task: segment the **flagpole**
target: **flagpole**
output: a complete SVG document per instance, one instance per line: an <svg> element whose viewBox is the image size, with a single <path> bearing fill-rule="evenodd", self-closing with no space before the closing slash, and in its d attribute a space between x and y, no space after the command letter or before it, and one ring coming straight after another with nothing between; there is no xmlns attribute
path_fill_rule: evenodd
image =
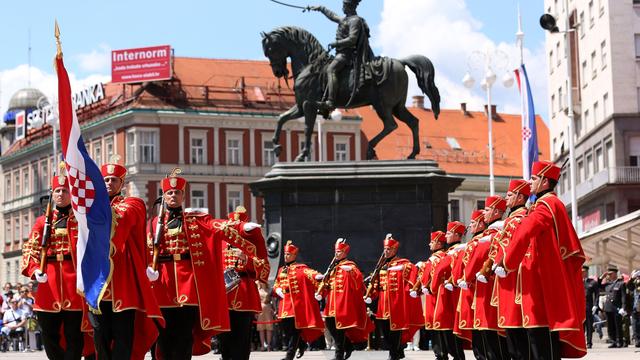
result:
<svg viewBox="0 0 640 360"><path fill-rule="evenodd" d="M516 34L516 40L520 55L520 69L517 71L521 71L522 67L524 63L523 58L523 49L524 33L522 30L522 23L520 10L520 6L519 1L517 5L518 26L518 30ZM529 180L530 178L530 162L528 158L528 148L525 147L524 141L522 141L522 173L524 179ZM522 79L520 83L521 111L521 130L524 131L528 124L527 123L528 119L525 118L525 93L522 87ZM522 74L520 74L520 78L522 78ZM521 135L523 137L523 131Z"/></svg>
<svg viewBox="0 0 640 360"><path fill-rule="evenodd" d="M578 209L576 193L576 165L574 143L574 118L573 101L572 56L570 42L570 38L572 30L570 27L569 12L569 0L564 0L564 4L566 12L565 19L565 30L564 34L565 38L565 56L567 63L567 81L568 86L567 93L567 114L569 119L568 130L568 140L570 165L568 170L570 177L570 182L571 212L572 222L575 229L578 227Z"/></svg>

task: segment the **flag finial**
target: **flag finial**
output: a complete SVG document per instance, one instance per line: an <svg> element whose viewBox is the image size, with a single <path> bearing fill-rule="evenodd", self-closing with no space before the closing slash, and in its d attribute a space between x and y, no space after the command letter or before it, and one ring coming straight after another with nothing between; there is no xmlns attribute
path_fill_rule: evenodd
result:
<svg viewBox="0 0 640 360"><path fill-rule="evenodd" d="M55 22L54 35L56 39L57 52L56 55L57 58L61 58L62 56L62 50L60 38L60 30L56 19Z"/></svg>

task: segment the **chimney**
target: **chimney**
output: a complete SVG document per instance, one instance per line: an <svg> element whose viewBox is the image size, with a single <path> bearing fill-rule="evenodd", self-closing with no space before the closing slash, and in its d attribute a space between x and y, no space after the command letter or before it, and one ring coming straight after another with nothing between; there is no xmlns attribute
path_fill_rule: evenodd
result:
<svg viewBox="0 0 640 360"><path fill-rule="evenodd" d="M461 102L463 103L460 103L460 108L462 113L465 117L470 115L468 111L467 110L467 104L465 102Z"/></svg>
<svg viewBox="0 0 640 360"><path fill-rule="evenodd" d="M424 109L424 96L422 95L416 95L412 97L413 101L412 103L414 108Z"/></svg>
<svg viewBox="0 0 640 360"><path fill-rule="evenodd" d="M498 118L497 111L497 105L493 105L492 103L491 107L492 115L492 119L495 120ZM488 107L486 103L484 106L484 111L485 115L488 115Z"/></svg>

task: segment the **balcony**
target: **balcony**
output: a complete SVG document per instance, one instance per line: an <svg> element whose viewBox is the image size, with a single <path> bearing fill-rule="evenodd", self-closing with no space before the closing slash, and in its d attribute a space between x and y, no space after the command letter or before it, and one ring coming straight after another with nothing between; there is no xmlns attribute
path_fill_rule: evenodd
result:
<svg viewBox="0 0 640 360"><path fill-rule="evenodd" d="M640 184L640 167L613 167L611 168L607 168L595 174L590 178L576 185L576 196L578 200L588 195L598 189L607 185L632 184ZM560 199L566 204L571 203L570 192L566 191L559 195Z"/></svg>

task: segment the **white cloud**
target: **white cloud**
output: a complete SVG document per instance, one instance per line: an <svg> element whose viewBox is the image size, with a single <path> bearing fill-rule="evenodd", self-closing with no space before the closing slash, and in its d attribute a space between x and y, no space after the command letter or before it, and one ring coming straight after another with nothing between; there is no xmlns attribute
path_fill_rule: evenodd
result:
<svg viewBox="0 0 640 360"><path fill-rule="evenodd" d="M486 94L479 88L480 79L483 74L483 69L472 69L471 73L476 80L475 88L470 91L462 85L462 79L468 69L467 60L472 52L477 50L483 52L489 49L499 49L508 55L508 65L501 71L495 70L498 76L498 80L492 89L492 103L497 105L500 112L520 113L520 101L516 85L509 89L504 88L500 80L506 71L515 69L519 63L519 51L515 44L515 34L513 43L496 43L483 32L483 24L471 14L464 0L385 0L381 21L372 39L375 45L383 51L383 55L399 58L414 54L426 55L434 64L436 71L436 84L439 88L442 100L441 108L458 108L461 102L467 102L469 110L480 110L486 102ZM547 74L543 45L539 44L539 48L532 50L526 47L523 54L529 75L537 113L547 114L547 91L546 76L535 76ZM412 74L409 96L421 93ZM514 20L514 35L516 30L516 25Z"/></svg>
<svg viewBox="0 0 640 360"><path fill-rule="evenodd" d="M12 96L20 89L28 87L30 77L30 87L41 90L48 98L57 97L57 78L53 70L47 72L35 67L29 68L27 64L23 64L11 69L0 70L0 117L3 117L8 108L8 104ZM74 92L79 91L89 85L101 82L106 83L110 81L110 76L98 73L79 78L73 73L69 73L71 85Z"/></svg>
<svg viewBox="0 0 640 360"><path fill-rule="evenodd" d="M111 47L105 44L100 44L98 49L94 49L89 53L79 54L74 56L74 59L76 59L81 70L89 72L105 72L109 71L111 63Z"/></svg>

